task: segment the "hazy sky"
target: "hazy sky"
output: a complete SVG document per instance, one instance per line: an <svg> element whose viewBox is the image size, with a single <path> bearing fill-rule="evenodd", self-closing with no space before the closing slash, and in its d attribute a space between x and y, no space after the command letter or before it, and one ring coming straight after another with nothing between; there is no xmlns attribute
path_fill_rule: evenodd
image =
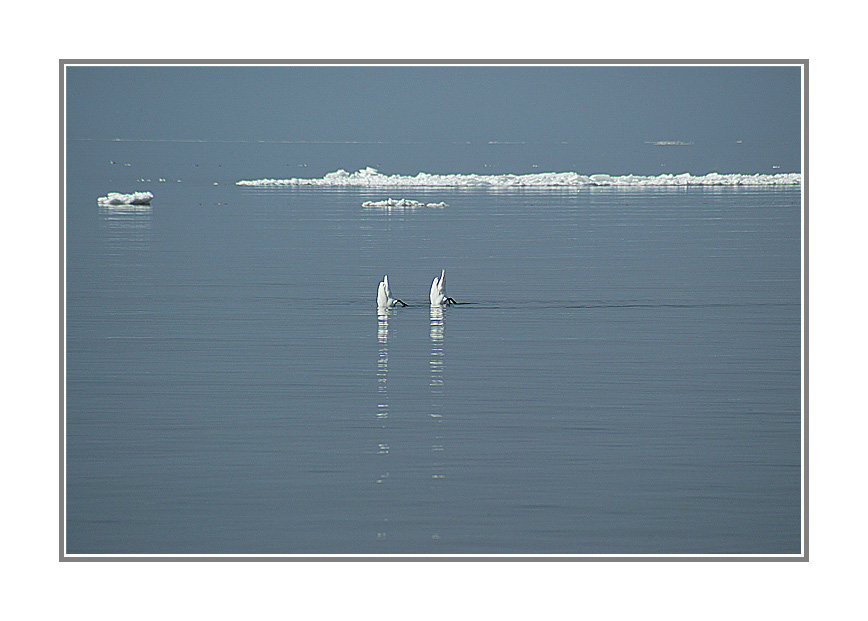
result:
<svg viewBox="0 0 868 621"><path fill-rule="evenodd" d="M714 166L718 160L741 165L746 173L774 162L789 172L800 170L801 73L799 67L656 67L527 67L276 67L68 67L67 114L69 138L404 142L488 142L575 143L599 154L603 163L607 152L658 142L687 143L692 160ZM720 155L736 146L743 150L725 159Z"/></svg>

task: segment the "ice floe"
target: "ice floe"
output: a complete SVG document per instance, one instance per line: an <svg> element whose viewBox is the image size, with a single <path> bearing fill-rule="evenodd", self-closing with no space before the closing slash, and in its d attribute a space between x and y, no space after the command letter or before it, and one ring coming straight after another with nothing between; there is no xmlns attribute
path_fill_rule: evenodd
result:
<svg viewBox="0 0 868 621"><path fill-rule="evenodd" d="M98 198L98 204L103 205L149 205L153 197L152 192L135 192L131 194L126 194L111 192L106 195L108 196Z"/></svg>
<svg viewBox="0 0 868 621"><path fill-rule="evenodd" d="M383 208L387 209L396 208L410 208L408 209L427 207L440 208L449 206L445 202L433 203L425 203L409 199L395 199L390 198L380 201L367 201L361 204L365 208Z"/></svg>
<svg viewBox="0 0 868 621"><path fill-rule="evenodd" d="M655 176L633 175L581 174L574 172L545 172L541 173L488 175L474 174L434 174L421 172L416 175L386 175L371 166L352 173L342 170L328 173L320 178L261 179L236 181L236 185L247 186L394 187L483 187L502 188L525 187L588 187L609 186L622 187L645 186L756 186L801 185L801 173L752 174L732 174L710 173L705 175L679 174L663 174Z"/></svg>

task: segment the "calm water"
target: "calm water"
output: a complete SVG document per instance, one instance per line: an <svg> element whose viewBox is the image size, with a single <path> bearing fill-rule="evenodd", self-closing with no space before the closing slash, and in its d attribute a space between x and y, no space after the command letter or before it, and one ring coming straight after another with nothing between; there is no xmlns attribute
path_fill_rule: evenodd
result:
<svg viewBox="0 0 868 621"><path fill-rule="evenodd" d="M401 190L255 189L231 185L238 178L305 175L297 167L280 175L232 160L232 152L202 157L200 167L171 145L139 147L78 143L70 150L67 225L67 552L73 554L193 553L212 554L544 554L797 553L801 552L800 189ZM98 195L146 189L156 194L151 208L124 210L97 207ZM389 212L362 208L362 202L390 197L449 203L447 208ZM450 295L461 304L433 313L426 301L431 280L445 267ZM378 316L375 290L386 273L395 295L411 305Z"/></svg>

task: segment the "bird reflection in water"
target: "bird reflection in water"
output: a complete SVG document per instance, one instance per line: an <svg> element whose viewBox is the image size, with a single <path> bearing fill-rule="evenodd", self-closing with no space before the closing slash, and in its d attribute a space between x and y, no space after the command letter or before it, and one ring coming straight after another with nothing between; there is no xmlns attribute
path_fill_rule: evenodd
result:
<svg viewBox="0 0 868 621"><path fill-rule="evenodd" d="M444 410L444 401L443 397L444 381L443 377L445 356L444 348L445 316L444 306L430 306L430 334L429 387L431 398L431 406L430 417L438 423L442 422ZM432 445L432 450L435 454L440 453L444 450L442 433L436 433ZM435 459L432 478L437 479L444 478L442 461Z"/></svg>
<svg viewBox="0 0 868 621"><path fill-rule="evenodd" d="M383 435L377 445L376 452L377 456L387 456L389 452L389 445L385 435L386 425L389 415L388 380L388 347L389 317L391 310L385 307L379 307L377 311L378 322L377 335L378 342L377 381L377 411L376 416L383 429ZM375 481L376 484L381 485L389 478L389 473L383 463L379 469L379 473ZM381 528L376 534L376 541L383 541L387 538L385 528L388 518L384 516Z"/></svg>
<svg viewBox="0 0 868 621"><path fill-rule="evenodd" d="M443 369L443 344L445 323L444 310L442 306L430 306L430 330L431 354L429 363L430 373L430 379L429 386L431 387L432 399L432 404L435 408L440 406L440 399L438 398L442 393L443 381L442 377ZM435 413L439 417L440 413Z"/></svg>
<svg viewBox="0 0 868 621"><path fill-rule="evenodd" d="M388 308L380 307L377 312L378 318L378 332L379 354L377 368L378 409L377 416L378 419L384 419L388 418L388 334L389 328L388 324L390 311Z"/></svg>

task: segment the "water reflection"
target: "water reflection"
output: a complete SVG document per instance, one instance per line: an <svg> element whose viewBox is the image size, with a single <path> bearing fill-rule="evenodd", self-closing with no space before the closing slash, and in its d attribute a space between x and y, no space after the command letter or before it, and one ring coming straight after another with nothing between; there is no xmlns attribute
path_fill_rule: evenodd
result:
<svg viewBox="0 0 868 621"><path fill-rule="evenodd" d="M444 388L446 312L442 306L430 307L428 377L430 406L427 419L408 420L407 416L398 421L390 420L389 365L389 323L396 310L380 307L377 311L377 361L376 365L377 395L375 446L369 448L375 455L374 482L379 487L378 496L382 509L377 530L371 535L387 548L396 511L400 511L401 503L396 504L395 493L406 493L407 485L411 486L419 492L421 505L431 508L432 513L425 522L425 538L431 541L441 540L443 521L437 518L448 493L444 426L447 422ZM406 436L399 436L408 424L413 429L413 438L424 439L424 443L416 449L415 441L406 442ZM390 438L402 437L398 456L390 454L392 448ZM396 468L399 475L390 485L390 471Z"/></svg>
<svg viewBox="0 0 868 621"><path fill-rule="evenodd" d="M431 389L432 399L432 407L436 407L440 405L440 401L437 397L442 395L443 383L443 378L444 354L443 345L445 322L444 309L440 306L432 306L430 310L430 334L431 348L429 364L430 376L429 385ZM437 412L431 416L441 417L441 413Z"/></svg>
<svg viewBox="0 0 868 621"><path fill-rule="evenodd" d="M378 403L377 418L381 420L387 419L389 414L388 391L388 334L389 328L388 323L391 310L386 308L378 308L378 332L379 354L377 365L377 389Z"/></svg>
<svg viewBox="0 0 868 621"><path fill-rule="evenodd" d="M377 313L378 322L377 327L378 350L377 373L377 407L376 416L378 421L382 426L382 431L377 446L376 452L378 456L389 456L389 447L386 424L389 417L388 372L388 352L389 320L391 309L387 308L378 308ZM391 474L387 469L388 461L384 461L380 467L375 483L379 485L384 484ZM388 515L384 515L380 529L376 534L376 541L382 541L386 539L385 527L388 522Z"/></svg>
<svg viewBox="0 0 868 621"><path fill-rule="evenodd" d="M445 351L444 347L445 327L445 312L442 306L430 306L430 346L429 369L429 386L431 405L430 416L438 425L442 423L444 410L444 383ZM431 451L434 456L431 478L437 480L445 478L444 465L442 455L445 450L442 430L435 429L431 446Z"/></svg>
<svg viewBox="0 0 868 621"><path fill-rule="evenodd" d="M150 205L123 205L99 205L100 227L104 233L106 255L110 257L123 258L128 261L132 258L134 263L139 263L141 258L135 251L144 251L150 248L152 231L152 210Z"/></svg>

